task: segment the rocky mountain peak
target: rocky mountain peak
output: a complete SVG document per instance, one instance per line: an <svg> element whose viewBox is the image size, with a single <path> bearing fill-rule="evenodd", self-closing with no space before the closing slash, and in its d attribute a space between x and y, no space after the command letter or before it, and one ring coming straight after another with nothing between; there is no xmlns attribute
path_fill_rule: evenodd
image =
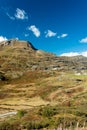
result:
<svg viewBox="0 0 87 130"><path fill-rule="evenodd" d="M9 47L18 48L22 48L29 49L30 48L34 50L38 50L30 43L31 42L25 41L14 39L10 39L12 40L8 40L6 41L0 42L0 48Z"/></svg>

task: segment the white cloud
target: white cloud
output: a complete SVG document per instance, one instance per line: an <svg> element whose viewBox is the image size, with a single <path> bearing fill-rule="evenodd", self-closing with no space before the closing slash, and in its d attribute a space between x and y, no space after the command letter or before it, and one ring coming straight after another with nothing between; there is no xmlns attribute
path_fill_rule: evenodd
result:
<svg viewBox="0 0 87 130"><path fill-rule="evenodd" d="M67 57L77 56L81 55L87 57L87 51L83 51L85 52L70 52L61 54L60 56L69 56Z"/></svg>
<svg viewBox="0 0 87 130"><path fill-rule="evenodd" d="M87 43L87 37L82 39L81 38L80 43Z"/></svg>
<svg viewBox="0 0 87 130"><path fill-rule="evenodd" d="M45 37L53 37L57 35L58 34L50 30L46 31L48 32L44 32L46 33Z"/></svg>
<svg viewBox="0 0 87 130"><path fill-rule="evenodd" d="M30 35L26 33L25 35L24 33L25 37L28 37Z"/></svg>
<svg viewBox="0 0 87 130"><path fill-rule="evenodd" d="M8 38L1 36L0 36L0 42L8 40L6 39Z"/></svg>
<svg viewBox="0 0 87 130"><path fill-rule="evenodd" d="M69 35L67 34L63 34L59 36L57 36L58 39L67 37Z"/></svg>
<svg viewBox="0 0 87 130"><path fill-rule="evenodd" d="M85 56L86 58L87 56L87 51L84 52L83 51L81 55Z"/></svg>
<svg viewBox="0 0 87 130"><path fill-rule="evenodd" d="M11 20L20 19L21 20L28 19L28 16L26 12L22 9L17 8L16 11L16 12L12 17L7 11L6 14Z"/></svg>
<svg viewBox="0 0 87 130"><path fill-rule="evenodd" d="M62 33L61 38L67 37L69 35L67 34L63 34Z"/></svg>
<svg viewBox="0 0 87 130"><path fill-rule="evenodd" d="M31 26L27 28L31 31L32 31L35 36L38 37L40 36L40 32L38 28L34 25L31 25Z"/></svg>
<svg viewBox="0 0 87 130"><path fill-rule="evenodd" d="M15 17L18 19L25 20L23 19L28 19L27 13L25 11L18 8L16 10Z"/></svg>
<svg viewBox="0 0 87 130"><path fill-rule="evenodd" d="M11 20L15 20L15 17L9 15L11 14L7 13L6 14Z"/></svg>
<svg viewBox="0 0 87 130"><path fill-rule="evenodd" d="M64 53L59 56L68 56L69 57L81 55L77 52L70 52L68 53Z"/></svg>

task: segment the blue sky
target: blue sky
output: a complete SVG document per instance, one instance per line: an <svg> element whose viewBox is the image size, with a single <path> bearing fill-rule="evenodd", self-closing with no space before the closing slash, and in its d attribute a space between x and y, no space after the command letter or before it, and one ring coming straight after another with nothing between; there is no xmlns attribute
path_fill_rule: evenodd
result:
<svg viewBox="0 0 87 130"><path fill-rule="evenodd" d="M20 40L25 40L29 41L37 48L45 51L54 53L58 55L68 55L66 56L82 55L87 56L87 0L21 0L23 1L15 0L0 0L0 41L2 41L8 39L17 38Z"/></svg>

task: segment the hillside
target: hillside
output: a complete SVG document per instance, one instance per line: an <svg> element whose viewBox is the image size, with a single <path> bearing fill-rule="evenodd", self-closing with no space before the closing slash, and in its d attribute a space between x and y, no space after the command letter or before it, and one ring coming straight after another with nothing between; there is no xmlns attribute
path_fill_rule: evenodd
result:
<svg viewBox="0 0 87 130"><path fill-rule="evenodd" d="M87 125L87 109L86 111L87 103L87 58L82 56L72 57L59 57L51 53L45 52L37 49L29 42L12 39L12 40L5 41L0 43L0 114L8 112L19 111L25 112L19 119L19 115L7 118L4 119L5 120L12 123L16 121L16 124L18 121L18 126L26 126L30 122L37 121L35 122L41 121L45 123L44 127L49 128L49 130L50 130L55 127L56 127L62 123L65 128L65 122L67 127L70 127L70 124L72 124L74 128L77 124L77 122L79 122L79 126ZM2 117L0 121L3 121ZM32 130L34 129L33 127Z"/></svg>
<svg viewBox="0 0 87 130"><path fill-rule="evenodd" d="M80 56L70 58L68 57L57 57L56 55L39 50L34 48L32 44L30 42L14 40L11 40L7 41L0 43L0 71L4 73L6 73L6 75L12 77L10 78L15 78L21 76L24 72L28 71L41 70L45 71L58 70L68 70L82 72L87 70L87 58Z"/></svg>

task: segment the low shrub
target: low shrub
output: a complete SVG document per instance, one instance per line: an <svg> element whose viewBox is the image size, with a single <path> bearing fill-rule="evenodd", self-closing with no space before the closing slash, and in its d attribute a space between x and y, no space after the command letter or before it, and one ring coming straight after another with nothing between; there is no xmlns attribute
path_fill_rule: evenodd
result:
<svg viewBox="0 0 87 130"><path fill-rule="evenodd" d="M0 124L0 130L20 130L22 129L15 124L11 124L7 122L3 122L1 123Z"/></svg>
<svg viewBox="0 0 87 130"><path fill-rule="evenodd" d="M45 117L49 117L47 118L51 117L57 113L56 109L52 108L54 107L47 106L43 108L42 107L39 111L39 114Z"/></svg>
<svg viewBox="0 0 87 130"><path fill-rule="evenodd" d="M24 116L27 112L26 110L19 110L17 114L18 117L20 118Z"/></svg>
<svg viewBox="0 0 87 130"><path fill-rule="evenodd" d="M29 123L28 121L27 127L26 125L27 130L39 129L48 127L49 125L50 124L46 121L30 121Z"/></svg>

